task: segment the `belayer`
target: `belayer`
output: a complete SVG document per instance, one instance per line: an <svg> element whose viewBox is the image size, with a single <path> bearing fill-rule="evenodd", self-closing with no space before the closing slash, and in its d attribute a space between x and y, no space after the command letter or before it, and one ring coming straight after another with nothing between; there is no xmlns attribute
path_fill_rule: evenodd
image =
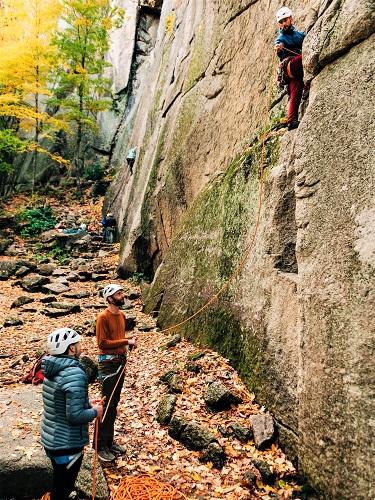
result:
<svg viewBox="0 0 375 500"><path fill-rule="evenodd" d="M281 61L280 67L281 83L288 86L289 101L287 122L289 131L298 128L299 124L298 117L298 110L304 92L304 88L302 58L302 47L303 41L306 35L304 32L296 30L293 24L292 12L288 7L283 7L277 11L276 16L280 33L275 42L274 49ZM307 98L307 86L305 90Z"/></svg>
<svg viewBox="0 0 375 500"><path fill-rule="evenodd" d="M44 375L43 392L44 414L41 429L41 443L51 461L53 468L53 481L50 498L52 500L67 500L72 490L82 463L84 447L89 444L88 423L103 415L103 408L100 400L88 400L88 382L84 365L78 359L82 351L79 333L69 328L60 328L52 332L48 337L46 345L50 355L43 358L41 367Z"/></svg>
<svg viewBox="0 0 375 500"><path fill-rule="evenodd" d="M113 213L109 213L104 217L103 217L101 222L103 230L102 237L102 242L107 243L113 243L113 233L115 229L116 225L116 220L114 217Z"/></svg>

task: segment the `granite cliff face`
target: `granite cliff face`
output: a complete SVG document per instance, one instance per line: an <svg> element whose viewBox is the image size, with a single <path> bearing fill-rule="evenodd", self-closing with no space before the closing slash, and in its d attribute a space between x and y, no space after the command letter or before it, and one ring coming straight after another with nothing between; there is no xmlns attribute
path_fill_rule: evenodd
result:
<svg viewBox="0 0 375 500"><path fill-rule="evenodd" d="M240 272L220 296L196 318L180 328L187 338L212 346L231 359L252 391L276 416L280 437L312 485L327 499L375 499L372 452L375 435L373 351L374 347L375 202L374 193L374 5L364 0L309 1L291 3L297 27L308 32L304 45L304 66L311 88L299 129L289 133L282 130L271 132L267 140L260 224L253 249ZM119 62L119 68L129 68L130 80L115 68L115 87L120 99L117 117L108 114L102 118L103 148L110 150L112 166L118 170L106 199L106 206L117 213L121 227L120 273L142 272L155 277L146 297L146 311L159 311L159 325L169 327L194 313L225 284L245 254L254 233L259 203L260 131L265 118L273 61L273 42L278 32L273 16L280 3L243 0L164 0L160 16L156 9L141 7L137 20L123 29L133 30L136 51ZM273 90L270 119L280 116L287 103ZM131 177L125 161L126 151L137 145L135 172Z"/></svg>

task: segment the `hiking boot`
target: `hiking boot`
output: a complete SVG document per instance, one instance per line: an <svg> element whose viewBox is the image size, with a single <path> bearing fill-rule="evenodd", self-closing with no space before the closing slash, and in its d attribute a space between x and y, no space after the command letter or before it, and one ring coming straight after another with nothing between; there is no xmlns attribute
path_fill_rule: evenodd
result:
<svg viewBox="0 0 375 500"><path fill-rule="evenodd" d="M117 443L113 442L111 446L109 448L110 453L112 453L116 455L121 455L126 453L126 447Z"/></svg>
<svg viewBox="0 0 375 500"><path fill-rule="evenodd" d="M298 128L299 124L299 121L297 120L293 120L288 123L288 130L290 131L294 129Z"/></svg>
<svg viewBox="0 0 375 500"><path fill-rule="evenodd" d="M105 463L114 462L116 458L116 456L107 448L102 448L98 450L98 457L101 461Z"/></svg>

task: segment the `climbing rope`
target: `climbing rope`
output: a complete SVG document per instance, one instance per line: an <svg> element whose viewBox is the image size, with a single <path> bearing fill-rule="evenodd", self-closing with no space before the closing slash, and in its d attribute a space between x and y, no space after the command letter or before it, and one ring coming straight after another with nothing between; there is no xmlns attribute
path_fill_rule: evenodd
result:
<svg viewBox="0 0 375 500"><path fill-rule="evenodd" d="M243 267L251 252L256 238L259 227L263 197L263 174L264 168L265 148L267 125L269 117L269 111L272 95L274 74L276 65L276 53L274 56L272 69L270 86L268 99L267 103L265 120L263 129L260 172L259 189L259 198L256 222L252 238L248 248L242 260L236 269L227 281L209 301L193 314L179 323L164 329L159 333L164 333L175 329L185 324L194 318L207 308L214 300L218 298L221 294L229 285L238 274Z"/></svg>
<svg viewBox="0 0 375 500"><path fill-rule="evenodd" d="M285 47L283 47L283 50L285 50L289 52L298 56L302 54L300 53L298 53L291 50Z"/></svg>

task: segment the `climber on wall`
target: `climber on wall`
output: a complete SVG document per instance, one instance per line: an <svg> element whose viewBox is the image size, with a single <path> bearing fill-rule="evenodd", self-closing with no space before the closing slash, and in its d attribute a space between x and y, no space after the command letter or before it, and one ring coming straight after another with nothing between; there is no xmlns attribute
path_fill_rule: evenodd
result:
<svg viewBox="0 0 375 500"><path fill-rule="evenodd" d="M280 33L275 42L274 49L281 61L280 72L283 84L288 86L289 101L287 122L289 131L298 128L299 124L298 117L298 110L302 97L307 97L308 93L308 87L304 88L302 58L302 47L303 41L306 35L305 32L297 31L293 24L292 12L288 7L283 7L276 12L276 17L279 27Z"/></svg>
<svg viewBox="0 0 375 500"><path fill-rule="evenodd" d="M130 149L127 154L126 160L130 170L130 173L132 176L133 172L133 166L135 162L136 156L136 147L134 147Z"/></svg>

